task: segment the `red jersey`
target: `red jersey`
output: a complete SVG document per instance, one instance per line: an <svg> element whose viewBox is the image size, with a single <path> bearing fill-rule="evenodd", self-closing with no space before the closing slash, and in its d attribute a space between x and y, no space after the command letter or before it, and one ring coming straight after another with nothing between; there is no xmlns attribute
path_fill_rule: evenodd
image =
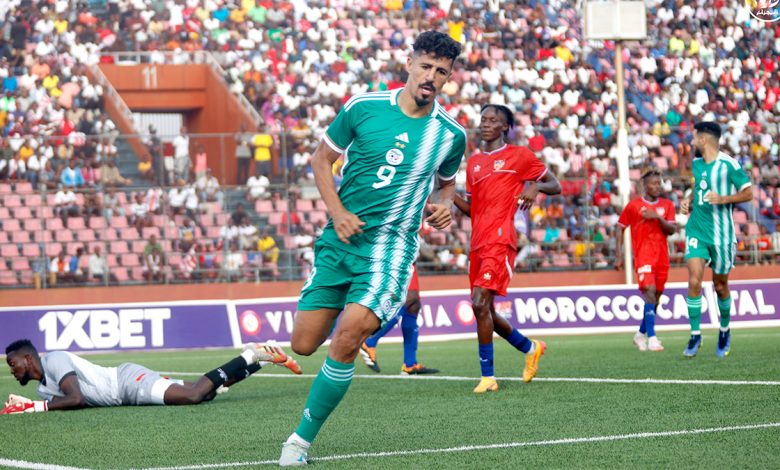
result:
<svg viewBox="0 0 780 470"><path fill-rule="evenodd" d="M517 198L521 193L526 181L539 181L547 172L545 165L527 148L507 144L492 152L485 153L478 151L468 159L467 168L466 190L471 202L472 235L471 240L471 250L473 251L490 244L504 244L517 247L517 235L514 225L514 217L518 207Z"/></svg>
<svg viewBox="0 0 780 470"><path fill-rule="evenodd" d="M664 265L669 265L667 237L658 220L646 220L642 215L642 209L649 210L655 210L665 221L675 223L675 210L672 201L660 197L655 203L651 203L642 198L638 198L629 202L623 210L618 221L619 226L630 227L634 255L637 259L637 264L644 264L644 260L655 259Z"/></svg>

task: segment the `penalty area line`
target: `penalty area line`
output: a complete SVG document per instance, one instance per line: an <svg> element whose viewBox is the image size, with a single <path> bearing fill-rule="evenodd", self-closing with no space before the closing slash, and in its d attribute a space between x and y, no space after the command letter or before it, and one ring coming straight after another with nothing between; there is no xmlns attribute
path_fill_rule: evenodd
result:
<svg viewBox="0 0 780 470"><path fill-rule="evenodd" d="M649 378L639 379L584 377L538 377L533 379L534 382L559 382L613 384L644 384L675 385L747 385L780 386L780 381L736 380L660 379ZM440 381L475 381L479 378L463 376L421 375L377 375L359 374L352 377L356 379L389 380L417 380ZM298 375L273 373L275 374L253 374L252 378L279 378L284 379L295 378L316 378L315 374L306 374ZM160 374L173 377L180 376L202 376L202 373L177 372L160 372ZM496 377L498 381L518 382L523 381L522 377Z"/></svg>
<svg viewBox="0 0 780 470"><path fill-rule="evenodd" d="M775 428L780 428L780 422L766 423L671 431L649 432L576 438L567 438L535 441L513 442L498 444L475 445L441 448L346 454L319 457L309 459L313 463L318 462L337 461L361 458L397 457L464 452L529 447L537 447L561 445L594 443L682 436ZM149 468L144 470L193 470L279 464L277 460L265 460L252 462L236 462L182 466Z"/></svg>

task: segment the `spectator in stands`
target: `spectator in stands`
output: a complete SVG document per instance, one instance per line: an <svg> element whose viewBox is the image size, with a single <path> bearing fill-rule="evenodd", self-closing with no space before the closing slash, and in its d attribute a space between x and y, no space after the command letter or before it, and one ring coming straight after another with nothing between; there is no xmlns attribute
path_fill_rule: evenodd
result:
<svg viewBox="0 0 780 470"><path fill-rule="evenodd" d="M132 179L129 178L125 178L121 175L114 159L109 159L104 162L100 169L101 179L102 184L106 187L126 186L132 184Z"/></svg>
<svg viewBox="0 0 780 470"><path fill-rule="evenodd" d="M103 208L100 194L94 189L84 191L84 202L82 210L82 215L84 218L85 226L90 228L90 221L91 217L99 217L103 215Z"/></svg>
<svg viewBox="0 0 780 470"><path fill-rule="evenodd" d="M759 227L759 235L757 236L755 241L758 252L758 260L759 264L773 264L774 256L771 237L766 226L762 224Z"/></svg>
<svg viewBox="0 0 780 470"><path fill-rule="evenodd" d="M224 195L220 189L220 185L218 180L212 173L211 169L207 169L205 173L196 180L195 186L198 191L200 200L204 202L218 202L221 208L223 205Z"/></svg>
<svg viewBox="0 0 780 470"><path fill-rule="evenodd" d="M262 175L252 175L247 181L247 191L246 196L247 200L253 202L258 199L262 198L264 199L269 197L268 188L270 184L270 180L266 176L261 174Z"/></svg>
<svg viewBox="0 0 780 470"><path fill-rule="evenodd" d="M51 160L47 160L40 172L40 176L39 180L41 185L47 190L50 191L56 189L58 184L56 173L52 165ZM1 171L0 173L0 179L2 179Z"/></svg>
<svg viewBox="0 0 780 470"><path fill-rule="evenodd" d="M249 217L244 216L238 228L239 234L239 248L242 250L253 250L259 239L259 231L250 221Z"/></svg>
<svg viewBox="0 0 780 470"><path fill-rule="evenodd" d="M145 278L149 281L160 281L164 280L164 267L166 262L162 246L157 242L157 238L155 235L151 235L143 253L143 263L142 268Z"/></svg>
<svg viewBox="0 0 780 470"><path fill-rule="evenodd" d="M107 161L111 160L115 160L117 158L118 150L111 140L111 139L106 137L97 145L96 150L96 161L101 164Z"/></svg>
<svg viewBox="0 0 780 470"><path fill-rule="evenodd" d="M205 148L202 143L198 143L195 148L194 159L195 160L194 169L195 181L198 181L206 176L206 172L208 168L208 164L207 155Z"/></svg>
<svg viewBox="0 0 780 470"><path fill-rule="evenodd" d="M216 277L216 271L219 267L219 264L217 260L217 256L211 244L206 244L202 251L200 252L199 261L199 267L205 278L212 278Z"/></svg>
<svg viewBox="0 0 780 470"><path fill-rule="evenodd" d="M239 249L237 242L231 242L222 267L224 275L228 281L236 280L240 280L243 274L242 271L245 264L244 255Z"/></svg>
<svg viewBox="0 0 780 470"><path fill-rule="evenodd" d="M185 216L182 222L182 226L178 230L178 243L179 249L183 252L188 252L195 243L196 239L195 225L192 223L191 219Z"/></svg>
<svg viewBox="0 0 780 470"><path fill-rule="evenodd" d="M81 283L86 281L86 277L81 267L81 260L83 256L85 251L83 247L77 248L76 253L72 255L69 261L69 266L68 270L71 275L72 281L76 283Z"/></svg>
<svg viewBox="0 0 780 470"><path fill-rule="evenodd" d="M190 156L190 142L186 127L182 126L180 133L173 141L174 151L174 168L176 180L182 180L189 181L192 164Z"/></svg>
<svg viewBox="0 0 780 470"><path fill-rule="evenodd" d="M200 275L197 271L198 269L198 257L199 245L193 244L187 249L182 249L182 255L179 267L182 279L200 279Z"/></svg>
<svg viewBox="0 0 780 470"><path fill-rule="evenodd" d="M151 170L155 176L155 180L156 184L161 186L165 184L164 177L164 168L162 165L162 158L163 148L161 140L157 134L157 130L153 124L149 124L148 129L148 136L145 143L151 160L152 166ZM172 184L175 182L172 180L168 180L168 184Z"/></svg>
<svg viewBox="0 0 780 470"><path fill-rule="evenodd" d="M249 169L252 156L251 146L253 138L251 134L246 132L246 125L242 122L240 126L240 133L235 134L236 147L235 154L237 169L236 184L246 181L249 175Z"/></svg>
<svg viewBox="0 0 780 470"><path fill-rule="evenodd" d="M56 194L54 200L54 214L62 219L63 225L67 225L67 217L75 217L80 216L81 210L77 202L77 196L70 187L61 187L59 191Z"/></svg>
<svg viewBox="0 0 780 470"><path fill-rule="evenodd" d="M56 257L52 258L49 270L50 274L50 283L53 287L55 285L69 282L73 279L70 270L70 264L66 258L66 254L63 249Z"/></svg>
<svg viewBox="0 0 780 470"><path fill-rule="evenodd" d="M145 227L151 227L153 223L151 215L149 212L148 204L146 204L141 193L137 193L133 204L131 206L131 213L129 219L129 223L134 226L140 235L142 234L142 229Z"/></svg>
<svg viewBox="0 0 780 470"><path fill-rule="evenodd" d="M255 148L254 153L255 168L254 172L255 176L263 175L269 177L272 175L272 155L271 150L274 144L274 139L266 130L265 126L261 125L254 137L253 142Z"/></svg>
<svg viewBox="0 0 780 470"><path fill-rule="evenodd" d="M93 250L93 252L90 256L88 262L88 279L95 280L101 282L106 282L106 278L108 275L108 281L112 282L112 283L117 281L116 276L112 273L110 273L106 257L102 253L102 249L100 245L96 245Z"/></svg>
<svg viewBox="0 0 780 470"><path fill-rule="evenodd" d="M761 181L761 186L766 187L772 188L776 188L780 187L780 170L773 160L771 158L767 158L765 163L762 167L760 171Z"/></svg>
<svg viewBox="0 0 780 470"><path fill-rule="evenodd" d="M238 203L235 209L231 214L231 218L233 225L239 226L245 217L249 217L249 215L244 204L242 203Z"/></svg>
<svg viewBox="0 0 780 470"><path fill-rule="evenodd" d="M240 235L239 226L235 223L233 218L230 218L225 225L221 227L220 231L219 246L226 247L230 245L231 243L239 241Z"/></svg>
<svg viewBox="0 0 780 470"><path fill-rule="evenodd" d="M206 233L207 231L205 227L201 222L201 214L200 203L197 190L193 185L190 185L185 188L186 196L184 203L184 210L186 215L192 219L194 223L200 227L202 233Z"/></svg>
<svg viewBox="0 0 780 470"><path fill-rule="evenodd" d="M26 160L26 169L27 171L26 176L27 180L33 185L33 188L37 189L40 178L41 166L41 161L36 153L32 153Z"/></svg>
<svg viewBox="0 0 780 470"><path fill-rule="evenodd" d="M12 159L8 161L8 166L7 179L12 180L20 181L26 178L27 171L25 162L20 156L18 151L14 153L14 154Z"/></svg>
<svg viewBox="0 0 780 470"><path fill-rule="evenodd" d="M168 193L168 202L171 212L170 217L183 213L186 200L187 200L188 192L184 180L179 180L178 185L171 188Z"/></svg>
<svg viewBox="0 0 780 470"><path fill-rule="evenodd" d="M71 158L68 163L67 167L63 169L60 175L60 181L63 186L73 188L81 188L85 183L81 170L77 166L76 158Z"/></svg>
<svg viewBox="0 0 780 470"><path fill-rule="evenodd" d="M126 214L121 204L114 188L108 188L107 192L104 193L102 202L103 214L110 226L111 221L114 216L118 216L122 217Z"/></svg>
<svg viewBox="0 0 780 470"><path fill-rule="evenodd" d="M155 183L157 179L154 169L153 163L151 155L147 153L142 156L138 164L138 171L140 175L141 180L147 181L151 183Z"/></svg>
<svg viewBox="0 0 780 470"><path fill-rule="evenodd" d="M523 270L535 268L537 263L536 259L540 253L539 245L534 241L531 235L527 236L523 233L518 233L518 246L519 250L515 262L515 269L519 268Z"/></svg>
<svg viewBox="0 0 780 470"><path fill-rule="evenodd" d="M257 243L257 251L261 253L263 258L263 265L267 266L271 269L273 278L279 277L280 274L278 268L279 249L274 239L270 234L267 228L263 228L261 231L260 237Z"/></svg>
<svg viewBox="0 0 780 470"><path fill-rule="evenodd" d="M308 150L305 142L300 142L294 155L293 156L293 173L291 178L294 182L298 182L304 179L313 179L313 173L310 168L311 158L312 158L311 154Z"/></svg>

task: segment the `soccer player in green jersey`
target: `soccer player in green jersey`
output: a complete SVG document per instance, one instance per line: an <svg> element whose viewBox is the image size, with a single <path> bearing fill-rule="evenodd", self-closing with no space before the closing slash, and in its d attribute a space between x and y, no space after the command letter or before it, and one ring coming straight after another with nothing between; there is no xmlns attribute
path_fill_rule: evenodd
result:
<svg viewBox="0 0 780 470"><path fill-rule="evenodd" d="M691 215L686 226L686 258L689 274L687 305L692 337L683 353L687 357L694 357L703 343L700 328L701 308L701 286L705 267L708 263L712 267L714 288L717 294L720 317L720 329L716 351L717 357L725 357L730 352L730 333L729 324L732 301L728 285L728 275L734 264L736 248L735 230L732 212L734 204L750 201L753 197L750 179L734 158L720 151L719 144L721 129L717 123L707 121L696 123L693 140L697 158L693 160L692 169L694 180L692 198L681 201L681 213Z"/></svg>
<svg viewBox="0 0 780 470"><path fill-rule="evenodd" d="M419 35L407 60L408 79L403 89L358 95L348 101L328 128L313 157L312 165L317 185L331 218L315 247L315 262L310 276L302 289L291 340L292 348L297 354L310 355L326 340L337 317L341 317L335 329L325 362L313 383L298 427L283 445L279 462L281 466L305 465L309 447L325 421L344 396L352 380L355 359L364 340L392 317L404 303L412 265L418 254L418 232L425 211L430 225L438 229L446 228L451 222L451 202L455 187L454 179L466 147L466 132L434 99L449 78L455 61L461 52L461 46L446 34L430 31ZM345 158L342 183L337 193L330 167L343 153ZM430 196L435 184L438 192Z"/></svg>

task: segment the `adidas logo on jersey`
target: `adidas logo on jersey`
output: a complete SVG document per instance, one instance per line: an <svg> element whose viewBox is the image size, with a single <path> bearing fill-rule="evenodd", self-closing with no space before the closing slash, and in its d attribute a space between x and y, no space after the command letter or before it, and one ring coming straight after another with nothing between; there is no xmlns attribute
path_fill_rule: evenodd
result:
<svg viewBox="0 0 780 470"><path fill-rule="evenodd" d="M396 136L395 137L396 140L406 143L410 143L409 142L408 134L405 132Z"/></svg>

